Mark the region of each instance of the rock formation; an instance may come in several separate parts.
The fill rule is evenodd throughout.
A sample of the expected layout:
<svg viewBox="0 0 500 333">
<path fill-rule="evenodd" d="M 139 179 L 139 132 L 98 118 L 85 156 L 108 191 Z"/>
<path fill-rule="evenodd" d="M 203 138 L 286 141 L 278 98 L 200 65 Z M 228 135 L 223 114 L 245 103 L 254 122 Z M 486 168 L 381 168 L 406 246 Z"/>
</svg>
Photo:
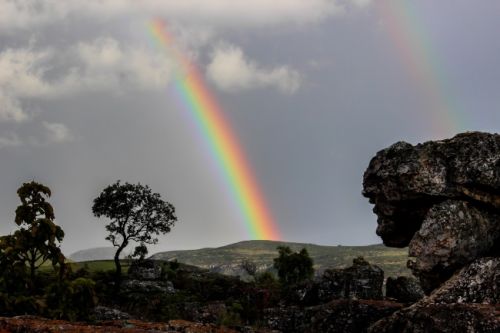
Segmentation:
<svg viewBox="0 0 500 333">
<path fill-rule="evenodd" d="M 478 258 L 491 255 L 495 256 L 499 254 L 500 222 L 500 135 L 473 132 L 461 134 L 451 139 L 420 144 L 413 146 L 407 143 L 399 142 L 381 151 L 372 159 L 364 176 L 364 195 L 375 205 L 374 211 L 378 216 L 377 234 L 381 236 L 386 245 L 396 247 L 409 246 L 409 255 L 416 258 L 409 266 L 417 277 L 419 277 L 425 290 L 429 292 L 446 280 L 458 269 Z"/>
<path fill-rule="evenodd" d="M 377 153 L 364 174 L 363 193 L 374 205 L 374 211 L 378 216 L 377 234 L 381 236 L 386 245 L 396 247 L 409 246 L 409 256 L 415 259 L 408 261 L 408 266 L 421 283 L 428 296 L 414 304 L 380 321 L 372 327 L 371 332 L 455 332 L 459 331 L 482 332 L 500 332 L 500 313 L 498 303 L 500 292 L 500 180 L 500 135 L 472 132 L 458 135 L 451 139 L 420 144 L 414 146 L 404 142 L 399 142 Z"/>
<path fill-rule="evenodd" d="M 322 277 L 317 280 L 319 300 L 324 303 L 333 299 L 368 299 L 379 300 L 383 298 L 382 290 L 384 279 L 384 272 L 378 266 L 370 264 L 361 257 L 353 259 L 353 266 L 343 269 L 329 269 L 325 270 Z"/>
<path fill-rule="evenodd" d="M 396 278 L 388 277 L 386 281 L 386 297 L 391 298 L 403 303 L 414 303 L 424 297 L 424 293 L 419 283 L 413 278 L 404 276 L 401 276 Z"/>
</svg>

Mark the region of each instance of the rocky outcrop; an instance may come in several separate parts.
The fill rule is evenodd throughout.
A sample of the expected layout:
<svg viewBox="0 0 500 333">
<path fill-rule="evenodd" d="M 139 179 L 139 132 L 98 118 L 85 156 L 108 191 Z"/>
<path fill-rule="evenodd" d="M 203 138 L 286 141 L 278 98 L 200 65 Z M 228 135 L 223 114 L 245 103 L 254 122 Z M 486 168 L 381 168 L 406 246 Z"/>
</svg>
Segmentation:
<svg viewBox="0 0 500 333">
<path fill-rule="evenodd" d="M 162 269 L 160 261 L 152 260 L 134 260 L 130 265 L 128 272 L 128 277 L 133 280 L 157 280 L 161 279 Z"/>
<path fill-rule="evenodd" d="M 423 298 L 424 297 L 424 293 L 420 285 L 417 280 L 411 277 L 402 276 L 395 278 L 391 277 L 387 278 L 386 283 L 386 297 L 394 299 L 402 303 L 414 303 Z"/>
<path fill-rule="evenodd" d="M 500 308 L 499 304 L 500 294 L 500 258 L 481 258 L 461 270 L 429 296 L 423 299 L 412 306 L 397 312 L 373 325 L 370 332 L 394 333 L 417 332 L 500 332 Z"/>
<path fill-rule="evenodd" d="M 500 303 L 500 258 L 482 258 L 475 261 L 462 269 L 438 289 L 430 295 L 427 301 L 437 303 L 475 303 L 497 305 Z"/>
<path fill-rule="evenodd" d="M 500 253 L 500 135 L 474 132 L 461 134 L 451 139 L 415 145 L 399 142 L 379 152 L 371 161 L 364 175 L 364 195 L 375 205 L 374 211 L 378 216 L 377 234 L 381 236 L 385 245 L 397 247 L 409 246 L 409 255 L 416 258 L 408 265 L 420 280 L 424 289 L 429 292 L 445 281 L 458 269 L 478 258 L 488 256 L 496 256 Z"/>
<path fill-rule="evenodd" d="M 370 327 L 368 333 L 431 333 L 436 332 L 445 333 L 468 332 L 477 333 L 496 332 L 500 332 L 500 309 L 491 306 L 476 304 L 460 304 L 456 303 L 448 304 L 431 303 L 423 305 L 418 303 L 410 307 L 396 312 L 392 315 L 379 321 Z"/>
<path fill-rule="evenodd" d="M 150 294 L 159 293 L 175 293 L 175 290 L 171 281 L 160 281 L 138 280 L 124 280 L 121 285 L 121 292 L 124 293 L 132 293 L 130 292 L 137 293 Z"/>
<path fill-rule="evenodd" d="M 335 299 L 367 299 L 378 300 L 383 298 L 382 290 L 384 279 L 384 272 L 378 266 L 369 264 L 367 261 L 360 257 L 353 260 L 353 266 L 343 269 L 329 269 L 325 270 L 321 278 L 317 279 L 318 296 L 319 300 L 323 303 Z"/>
<path fill-rule="evenodd" d="M 384 273 L 382 269 L 376 265 L 372 265 L 361 257 L 353 259 L 353 265 L 347 268 L 331 269 L 327 269 L 319 276 L 310 281 L 306 281 L 297 285 L 290 287 L 284 300 L 289 304 L 301 305 L 305 306 L 323 304 L 338 299 L 356 299 L 379 300 L 383 298 L 383 291 Z"/>
<path fill-rule="evenodd" d="M 394 302 L 369 300 L 335 300 L 322 305 L 303 308 L 295 306 L 267 309 L 265 311 L 264 321 L 269 328 L 283 332 L 294 333 L 315 333 L 319 332 L 328 333 L 351 333 L 366 332 L 367 328 L 378 320 L 385 317 L 402 308 L 402 304 Z"/>
<path fill-rule="evenodd" d="M 116 320 L 131 319 L 131 316 L 127 313 L 114 308 L 107 307 L 103 306 L 96 306 L 93 312 L 93 319 L 97 321 L 105 321 Z"/>
<path fill-rule="evenodd" d="M 386 245 L 397 247 L 409 246 L 409 255 L 414 259 L 408 261 L 408 266 L 419 279 L 423 288 L 429 295 L 414 304 L 379 321 L 370 328 L 369 332 L 500 332 L 500 135 L 474 132 L 457 135 L 452 139 L 426 143 L 413 146 L 407 143 L 399 142 L 380 152 L 373 158 L 364 176 L 364 194 L 375 205 L 374 211 L 378 216 L 378 233 Z M 394 281 L 389 280 L 387 284 L 387 295 L 391 296 Z"/>
</svg>

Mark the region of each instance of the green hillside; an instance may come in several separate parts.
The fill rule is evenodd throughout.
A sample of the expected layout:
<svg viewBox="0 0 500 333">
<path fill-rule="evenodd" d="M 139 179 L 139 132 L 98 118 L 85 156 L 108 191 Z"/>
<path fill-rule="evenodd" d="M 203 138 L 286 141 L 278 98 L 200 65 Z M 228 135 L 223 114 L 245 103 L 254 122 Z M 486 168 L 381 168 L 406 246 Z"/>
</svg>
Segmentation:
<svg viewBox="0 0 500 333">
<path fill-rule="evenodd" d="M 336 268 L 350 266 L 354 257 L 362 256 L 371 263 L 378 265 L 384 270 L 386 276 L 409 275 L 410 271 L 406 268 L 407 254 L 407 249 L 401 249 L 389 248 L 382 245 L 356 246 L 323 246 L 311 244 L 271 241 L 244 241 L 217 248 L 206 248 L 195 250 L 173 251 L 161 252 L 153 255 L 152 259 L 165 260 L 176 260 L 183 263 L 213 270 L 221 273 L 233 275 L 241 275 L 242 271 L 239 266 L 242 260 L 246 259 L 255 263 L 260 270 L 264 270 L 270 268 L 277 253 L 277 246 L 288 246 L 295 251 L 306 248 L 314 261 L 316 270 L 323 270 L 327 268 Z"/>
</svg>

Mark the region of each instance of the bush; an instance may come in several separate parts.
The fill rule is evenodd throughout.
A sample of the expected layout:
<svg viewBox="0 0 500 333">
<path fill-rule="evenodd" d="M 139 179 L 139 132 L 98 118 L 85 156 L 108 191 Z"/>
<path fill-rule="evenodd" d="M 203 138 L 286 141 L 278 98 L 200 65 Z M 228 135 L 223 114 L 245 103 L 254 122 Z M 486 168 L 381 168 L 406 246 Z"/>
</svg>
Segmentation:
<svg viewBox="0 0 500 333">
<path fill-rule="evenodd" d="M 313 265 L 313 261 L 310 257 L 306 249 L 304 248 L 299 252 L 292 252 L 290 248 L 286 246 L 281 246 L 277 248 L 279 252 L 279 257 L 274 259 L 274 267 L 278 272 L 279 279 L 283 287 L 288 287 L 299 283 L 312 277 L 314 273 Z"/>
<path fill-rule="evenodd" d="M 95 282 L 90 279 L 80 277 L 70 282 L 66 281 L 50 284 L 46 291 L 47 314 L 51 317 L 62 319 L 68 319 L 73 321 L 78 320 L 87 320 L 91 319 L 91 313 L 97 302 L 97 298 L 95 294 Z"/>
</svg>

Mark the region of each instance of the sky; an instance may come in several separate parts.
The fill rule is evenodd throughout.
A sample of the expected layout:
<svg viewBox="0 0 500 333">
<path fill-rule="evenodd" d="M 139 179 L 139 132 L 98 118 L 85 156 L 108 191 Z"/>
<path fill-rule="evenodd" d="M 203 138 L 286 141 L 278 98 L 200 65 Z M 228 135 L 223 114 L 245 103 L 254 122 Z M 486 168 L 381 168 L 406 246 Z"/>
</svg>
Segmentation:
<svg viewBox="0 0 500 333">
<path fill-rule="evenodd" d="M 282 240 L 329 245 L 362 245 L 382 242 L 375 234 L 376 218 L 368 201 L 361 196 L 363 172 L 376 152 L 400 140 L 415 143 L 451 137 L 459 132 L 472 130 L 498 132 L 500 125 L 500 38 L 500 2 L 493 0 L 476 1 L 460 0 L 251 0 L 143 0 L 66 0 L 0 0 L 0 234 L 15 230 L 14 217 L 19 200 L 15 192 L 23 182 L 35 180 L 51 188 L 56 221 L 67 233 L 61 247 L 65 253 L 107 244 L 104 220 L 92 216 L 91 203 L 104 187 L 118 180 L 146 184 L 176 207 L 178 221 L 170 233 L 162 237 L 149 252 L 219 246 L 251 238 L 240 211 L 198 129 L 174 93 L 178 62 L 156 44 L 149 27 L 154 20 L 162 19 L 175 39 L 175 47 L 199 69 L 207 88 L 217 100 L 244 153 Z"/>
</svg>

